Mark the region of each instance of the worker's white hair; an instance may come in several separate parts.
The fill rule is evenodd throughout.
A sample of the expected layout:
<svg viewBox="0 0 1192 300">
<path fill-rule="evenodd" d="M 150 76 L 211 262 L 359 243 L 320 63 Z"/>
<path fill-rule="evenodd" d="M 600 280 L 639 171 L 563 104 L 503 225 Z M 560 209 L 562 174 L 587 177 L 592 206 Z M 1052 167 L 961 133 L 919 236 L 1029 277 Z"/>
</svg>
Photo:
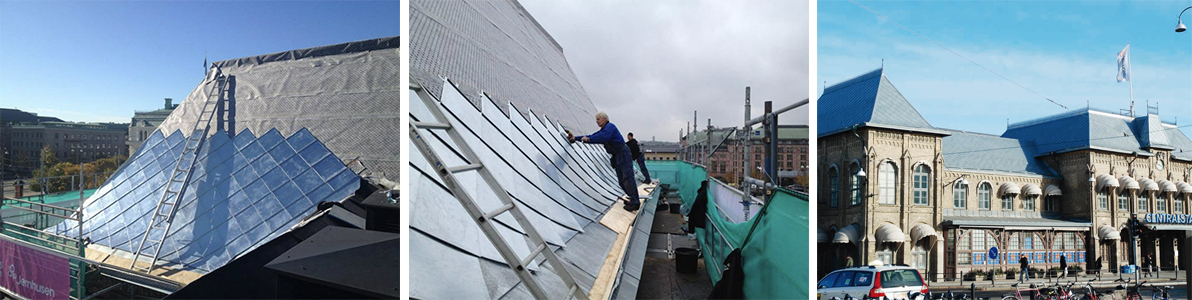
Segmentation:
<svg viewBox="0 0 1192 300">
<path fill-rule="evenodd" d="M 608 115 L 605 112 L 601 111 L 602 112 L 598 112 L 595 116 L 597 118 L 602 118 L 607 120 L 608 119 Z"/>
</svg>

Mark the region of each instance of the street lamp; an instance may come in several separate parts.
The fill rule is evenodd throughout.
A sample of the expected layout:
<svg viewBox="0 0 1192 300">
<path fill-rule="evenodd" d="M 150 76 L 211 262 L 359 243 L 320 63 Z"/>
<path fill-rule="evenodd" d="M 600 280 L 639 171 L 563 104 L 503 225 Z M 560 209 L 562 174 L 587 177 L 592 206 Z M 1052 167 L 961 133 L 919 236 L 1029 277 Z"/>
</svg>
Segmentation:
<svg viewBox="0 0 1192 300">
<path fill-rule="evenodd" d="M 1175 30 L 1177 33 L 1186 31 L 1186 27 L 1182 22 L 1182 14 L 1188 10 L 1188 9 L 1192 9 L 1192 6 L 1189 7 L 1184 9 L 1177 17 L 1177 22 L 1178 22 L 1177 26 Z"/>
</svg>

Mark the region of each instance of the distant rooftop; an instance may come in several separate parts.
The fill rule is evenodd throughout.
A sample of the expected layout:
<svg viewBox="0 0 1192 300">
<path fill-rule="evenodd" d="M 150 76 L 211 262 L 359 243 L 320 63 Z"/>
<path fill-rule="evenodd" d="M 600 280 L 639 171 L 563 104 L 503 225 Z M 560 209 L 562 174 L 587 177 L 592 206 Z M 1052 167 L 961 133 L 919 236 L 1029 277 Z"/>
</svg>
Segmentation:
<svg viewBox="0 0 1192 300">
<path fill-rule="evenodd" d="M 49 122 L 64 122 L 63 120 L 55 117 L 43 116 L 39 116 L 35 113 L 26 112 L 18 109 L 0 108 L 0 124 L 32 123 Z"/>
</svg>

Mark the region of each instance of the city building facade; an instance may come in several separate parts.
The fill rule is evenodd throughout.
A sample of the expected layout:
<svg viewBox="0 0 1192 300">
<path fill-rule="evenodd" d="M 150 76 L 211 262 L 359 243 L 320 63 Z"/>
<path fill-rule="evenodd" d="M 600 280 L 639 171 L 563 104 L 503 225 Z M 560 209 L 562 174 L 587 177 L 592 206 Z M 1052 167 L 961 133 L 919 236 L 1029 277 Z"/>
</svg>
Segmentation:
<svg viewBox="0 0 1192 300">
<path fill-rule="evenodd" d="M 746 139 L 739 136 L 739 132 L 733 128 L 713 129 L 711 147 L 715 151 L 709 151 L 708 136 L 707 131 L 699 131 L 683 138 L 683 147 L 679 150 L 684 160 L 706 165 L 711 176 L 727 183 L 737 183 L 741 181 L 744 171 Z M 785 185 L 793 184 L 796 175 L 806 173 L 809 159 L 809 130 L 807 125 L 780 125 L 778 129 L 777 173 L 770 176 L 778 179 Z M 751 178 L 764 178 L 764 174 L 756 168 L 764 164 L 766 150 L 761 129 L 756 129 L 750 135 L 748 142 L 750 149 Z M 785 177 L 779 178 L 779 174 L 790 174 Z M 709 158 L 708 152 L 713 153 Z"/>
<path fill-rule="evenodd" d="M 128 129 L 127 153 L 135 153 L 146 139 L 149 138 L 156 129 L 173 111 L 178 105 L 173 103 L 173 98 L 165 98 L 164 108 L 151 111 L 135 111 Z"/>
<path fill-rule="evenodd" d="M 9 129 L 11 140 L 9 150 L 14 158 L 13 162 L 22 170 L 30 170 L 38 168 L 42 157 L 42 149 L 48 147 L 53 151 L 60 161 L 90 161 L 101 158 L 128 155 L 126 144 L 128 124 L 116 123 L 41 122 L 34 124 L 22 124 L 12 125 Z"/>
<path fill-rule="evenodd" d="M 641 143 L 640 147 L 646 160 L 678 160 L 679 146 L 677 143 L 671 142 L 665 142 L 647 141 Z"/>
<path fill-rule="evenodd" d="M 1192 191 L 1192 142 L 1174 124 L 1160 120 L 1157 108 L 1148 108 L 1148 114 L 1137 117 L 1093 109 L 1080 109 L 1010 125 L 1001 136 L 932 127 L 894 87 L 880 69 L 827 88 L 818 102 L 818 236 L 820 274 L 841 267 L 850 256 L 858 265 L 876 262 L 913 265 L 933 280 L 955 278 L 974 271 L 1018 270 L 1020 256 L 1026 256 L 1032 268 L 1047 269 L 1059 266 L 1060 257 L 1079 269 L 1113 271 L 1137 258 L 1152 255 L 1162 268 L 1175 268 L 1183 234 L 1192 226 L 1176 224 L 1187 220 Z M 1136 214 L 1148 228 L 1141 237 L 1137 253 L 1129 244 L 1127 223 Z"/>
</svg>

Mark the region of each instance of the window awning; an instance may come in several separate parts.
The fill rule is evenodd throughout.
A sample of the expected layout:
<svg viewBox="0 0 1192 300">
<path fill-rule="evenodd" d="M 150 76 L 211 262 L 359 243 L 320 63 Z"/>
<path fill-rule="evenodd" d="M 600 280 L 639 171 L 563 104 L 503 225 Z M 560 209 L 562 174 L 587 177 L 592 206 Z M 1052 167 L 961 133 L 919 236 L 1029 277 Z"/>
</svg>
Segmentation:
<svg viewBox="0 0 1192 300">
<path fill-rule="evenodd" d="M 1012 195 L 1019 194 L 1020 190 L 1018 186 L 1012 182 L 1007 181 L 1000 186 L 998 192 L 998 196 Z"/>
<path fill-rule="evenodd" d="M 1098 237 L 1102 240 L 1120 240 L 1120 233 L 1115 229 L 1107 225 L 1102 225 L 1098 230 L 1099 235 Z"/>
<path fill-rule="evenodd" d="M 1047 196 L 1062 196 L 1062 190 L 1058 187 L 1054 185 L 1048 185 L 1048 186 L 1044 188 L 1044 195 Z"/>
<path fill-rule="evenodd" d="M 1177 192 L 1179 191 L 1176 186 L 1175 184 L 1170 181 L 1162 179 L 1158 179 L 1157 183 L 1163 192 Z"/>
<path fill-rule="evenodd" d="M 885 223 L 878 227 L 875 233 L 875 238 L 878 243 L 893 242 L 906 242 L 906 237 L 899 227 L 893 224 Z"/>
<path fill-rule="evenodd" d="M 833 238 L 832 243 L 860 243 L 860 229 L 858 225 L 854 224 L 846 227 L 837 232 Z"/>
<path fill-rule="evenodd" d="M 920 223 L 911 228 L 911 242 L 916 243 L 924 238 L 934 237 L 938 238 L 938 234 L 931 226 L 926 224 Z"/>
<path fill-rule="evenodd" d="M 1037 196 L 1042 194 L 1042 192 L 1040 188 L 1036 185 L 1031 183 L 1028 183 L 1022 187 L 1022 194 L 1026 196 Z"/>
<path fill-rule="evenodd" d="M 1107 174 L 1102 174 L 1097 176 L 1097 181 L 1096 190 L 1100 192 L 1103 188 L 1110 187 L 1115 188 L 1121 186 L 1118 180 L 1114 179 L 1111 175 Z"/>
<path fill-rule="evenodd" d="M 1176 181 L 1176 184 L 1179 189 L 1181 193 L 1192 193 L 1192 185 L 1189 184 L 1181 181 Z"/>
<path fill-rule="evenodd" d="M 1136 190 L 1140 188 L 1140 187 L 1139 183 L 1132 178 L 1128 176 L 1123 176 L 1119 178 L 1119 181 L 1121 185 L 1125 189 L 1132 189 Z"/>
<path fill-rule="evenodd" d="M 1148 178 L 1140 178 L 1138 182 L 1145 191 L 1158 191 L 1159 187 L 1155 182 Z"/>
</svg>

